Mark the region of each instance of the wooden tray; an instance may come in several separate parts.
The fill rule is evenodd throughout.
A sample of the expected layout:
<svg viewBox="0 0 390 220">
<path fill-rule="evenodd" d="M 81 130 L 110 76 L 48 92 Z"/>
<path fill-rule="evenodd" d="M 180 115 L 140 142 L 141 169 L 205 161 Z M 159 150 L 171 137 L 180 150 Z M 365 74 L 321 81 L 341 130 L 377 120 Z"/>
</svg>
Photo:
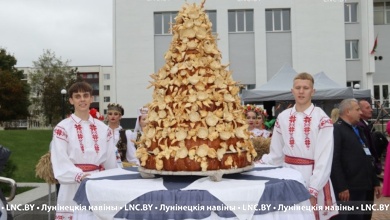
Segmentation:
<svg viewBox="0 0 390 220">
<path fill-rule="evenodd" d="M 192 175 L 205 176 L 209 176 L 212 181 L 217 181 L 215 182 L 221 181 L 223 174 L 228 174 L 239 173 L 250 170 L 255 166 L 253 164 L 248 166 L 240 168 L 234 169 L 223 169 L 219 170 L 201 171 L 176 171 L 152 170 L 141 167 L 138 167 L 138 170 L 143 178 L 154 178 L 155 174 L 160 175 Z"/>
</svg>

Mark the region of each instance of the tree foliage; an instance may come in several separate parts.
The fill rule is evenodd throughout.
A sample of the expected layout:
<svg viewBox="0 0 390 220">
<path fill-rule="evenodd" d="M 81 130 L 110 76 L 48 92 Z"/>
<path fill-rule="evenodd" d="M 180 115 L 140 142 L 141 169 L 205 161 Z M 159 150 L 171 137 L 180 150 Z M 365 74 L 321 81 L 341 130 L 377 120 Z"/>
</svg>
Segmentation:
<svg viewBox="0 0 390 220">
<path fill-rule="evenodd" d="M 28 108 L 30 104 L 29 100 L 30 88 L 27 82 L 24 78 L 23 70 L 18 70 L 15 66 L 17 62 L 16 58 L 8 53 L 5 49 L 0 48 L 0 121 L 9 121 L 19 119 L 26 119 L 29 115 Z"/>
<path fill-rule="evenodd" d="M 38 60 L 33 62 L 34 66 L 34 73 L 30 74 L 31 87 L 34 98 L 33 103 L 36 112 L 40 112 L 46 121 L 46 124 L 53 126 L 59 122 L 62 118 L 63 106 L 67 114 L 70 110 L 70 107 L 67 96 L 63 101 L 63 96 L 61 93 L 62 88 L 67 90 L 77 79 L 77 68 L 75 69 L 69 67 L 69 60 L 63 61 L 59 58 L 56 57 L 55 53 L 49 50 L 45 50 Z"/>
</svg>

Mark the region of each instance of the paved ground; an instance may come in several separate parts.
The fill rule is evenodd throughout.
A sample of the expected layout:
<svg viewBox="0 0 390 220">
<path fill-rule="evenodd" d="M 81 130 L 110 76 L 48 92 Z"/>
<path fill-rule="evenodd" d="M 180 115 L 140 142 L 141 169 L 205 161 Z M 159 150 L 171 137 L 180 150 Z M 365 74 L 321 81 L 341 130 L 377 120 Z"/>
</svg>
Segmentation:
<svg viewBox="0 0 390 220">
<path fill-rule="evenodd" d="M 54 206 L 55 202 L 55 188 L 54 184 L 51 188 L 51 193 L 49 199 L 49 188 L 48 184 L 42 183 L 18 183 L 18 186 L 32 186 L 36 187 L 35 189 L 25 192 L 16 196 L 15 198 L 9 205 L 13 206 L 13 214 L 15 220 L 54 220 L 54 212 L 43 211 L 42 208 L 49 206 Z M 378 210 L 373 212 L 372 220 L 390 220 L 390 205 L 387 210 L 381 211 Z M 386 205 L 390 204 L 390 197 L 382 197 L 374 202 L 376 203 L 378 208 L 382 204 Z M 32 203 L 34 207 L 33 211 L 30 212 Z M 30 209 L 29 212 L 25 209 Z M 23 205 L 27 203 L 27 206 Z M 15 208 L 18 206 L 19 204 L 19 208 Z"/>
<path fill-rule="evenodd" d="M 9 203 L 10 208 L 13 212 L 14 220 L 54 220 L 54 212 L 49 212 L 41 208 L 53 206 L 55 205 L 55 187 L 54 185 L 50 187 L 45 183 L 17 183 L 18 187 L 26 187 L 28 186 L 37 187 L 33 189 L 20 194 L 15 196 L 14 200 Z M 49 195 L 49 187 L 51 192 Z"/>
</svg>

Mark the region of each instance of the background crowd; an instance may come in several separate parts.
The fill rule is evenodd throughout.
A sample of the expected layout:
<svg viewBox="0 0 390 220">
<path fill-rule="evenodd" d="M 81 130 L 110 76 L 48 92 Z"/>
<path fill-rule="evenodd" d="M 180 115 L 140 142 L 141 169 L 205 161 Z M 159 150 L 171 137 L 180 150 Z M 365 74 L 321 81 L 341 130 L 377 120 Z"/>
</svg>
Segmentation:
<svg viewBox="0 0 390 220">
<path fill-rule="evenodd" d="M 294 96 L 295 102 L 294 106 L 283 111 L 272 121 L 268 120 L 267 112 L 259 106 L 251 105 L 245 105 L 244 110 L 250 134 L 254 144 L 261 138 L 262 147 L 266 147 L 267 151 L 261 153 L 258 163 L 289 167 L 300 171 L 305 180 L 306 187 L 311 196 L 310 201 L 313 206 L 359 206 L 363 204 L 373 204 L 374 199 L 383 195 L 390 196 L 390 154 L 388 149 L 384 171 L 383 191 L 377 175 L 383 172 L 381 157 L 384 151 L 376 146 L 373 124 L 369 122 L 372 116 L 371 104 L 366 100 L 346 99 L 340 102 L 338 108 L 333 110 L 330 117 L 320 108 L 313 105 L 311 99 L 315 92 L 313 77 L 307 73 L 300 73 L 294 79 L 291 91 Z M 120 124 L 121 119 L 124 114 L 124 109 L 120 104 L 110 103 L 107 107 L 106 124 L 90 114 L 90 105 L 92 101 L 92 89 L 90 85 L 84 82 L 77 82 L 69 90 L 69 101 L 74 107 L 74 113 L 62 121 L 55 127 L 51 144 L 51 157 L 55 177 L 61 185 L 58 196 L 58 204 L 64 206 L 75 205 L 72 198 L 80 182 L 92 173 L 111 168 L 140 165 L 136 155 L 137 143 L 143 132 L 143 128 L 148 123 L 147 118 L 148 109 L 146 105 L 139 109 L 135 130 L 129 130 L 123 129 Z M 331 211 L 315 211 L 316 219 L 371 219 L 371 211 L 339 211 L 335 209 Z M 60 218 L 71 217 L 76 218 L 85 214 L 66 210 L 56 213 L 56 217 Z M 387 125 L 387 132 L 390 132 L 390 121 Z"/>
</svg>

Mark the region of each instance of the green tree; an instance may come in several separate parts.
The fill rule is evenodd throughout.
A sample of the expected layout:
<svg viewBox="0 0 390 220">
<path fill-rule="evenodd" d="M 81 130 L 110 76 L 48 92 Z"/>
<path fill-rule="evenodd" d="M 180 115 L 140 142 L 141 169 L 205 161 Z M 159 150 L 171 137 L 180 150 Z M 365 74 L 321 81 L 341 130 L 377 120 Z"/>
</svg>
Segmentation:
<svg viewBox="0 0 390 220">
<path fill-rule="evenodd" d="M 27 82 L 24 78 L 23 70 L 18 70 L 15 66 L 17 62 L 16 58 L 8 53 L 4 48 L 0 48 L 0 121 L 9 121 L 19 119 L 26 119 L 29 115 L 28 108 L 30 104 L 29 100 L 30 88 Z"/>
<path fill-rule="evenodd" d="M 70 85 L 77 80 L 77 68 L 73 69 L 67 65 L 71 62 L 69 60 L 63 61 L 59 58 L 56 57 L 55 53 L 49 50 L 45 50 L 38 60 L 33 62 L 34 66 L 34 72 L 30 76 L 32 91 L 34 95 L 33 104 L 35 111 L 39 113 L 45 120 L 47 125 L 55 126 L 62 118 L 62 96 L 60 92 L 63 89 L 68 89 Z M 70 112 L 70 107 L 68 103 L 68 98 L 65 98 L 65 112 Z"/>
</svg>

